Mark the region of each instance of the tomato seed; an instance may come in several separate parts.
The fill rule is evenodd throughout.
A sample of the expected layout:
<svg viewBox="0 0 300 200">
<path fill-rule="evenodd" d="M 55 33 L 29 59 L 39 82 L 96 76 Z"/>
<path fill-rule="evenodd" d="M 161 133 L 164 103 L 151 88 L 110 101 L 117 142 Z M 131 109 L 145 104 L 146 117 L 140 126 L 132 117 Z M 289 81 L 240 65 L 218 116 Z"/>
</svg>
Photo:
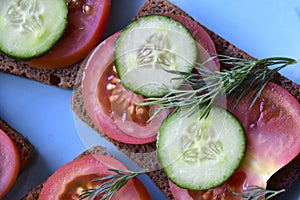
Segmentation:
<svg viewBox="0 0 300 200">
<path fill-rule="evenodd" d="M 128 111 L 130 115 L 130 116 L 134 115 L 135 111 L 135 106 L 132 105 L 128 107 Z"/>
<path fill-rule="evenodd" d="M 114 84 L 109 83 L 109 85 L 108 83 L 106 89 L 109 90 L 115 89 L 116 87 L 116 85 Z"/>
<path fill-rule="evenodd" d="M 117 67 L 113 66 L 113 72 L 117 73 L 116 68 Z"/>
<path fill-rule="evenodd" d="M 83 12 L 83 13 L 88 14 L 90 14 L 92 9 L 92 7 L 88 5 L 85 4 L 85 6 L 84 4 L 82 8 Z"/>
<path fill-rule="evenodd" d="M 120 79 L 116 77 L 115 76 L 112 80 L 112 83 L 116 84 L 120 82 Z"/>
</svg>

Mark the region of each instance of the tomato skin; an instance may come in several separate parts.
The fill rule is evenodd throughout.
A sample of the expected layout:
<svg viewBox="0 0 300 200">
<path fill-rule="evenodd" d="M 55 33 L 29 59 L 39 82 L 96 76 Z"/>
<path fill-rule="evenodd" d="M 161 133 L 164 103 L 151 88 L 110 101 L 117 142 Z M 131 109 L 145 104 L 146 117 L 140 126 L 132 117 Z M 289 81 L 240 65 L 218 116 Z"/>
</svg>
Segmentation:
<svg viewBox="0 0 300 200">
<path fill-rule="evenodd" d="M 197 23 L 197 22 L 185 17 L 177 15 L 170 14 L 166 14 L 166 16 L 168 16 L 180 22 L 186 27 L 189 29 L 194 38 L 198 43 L 198 49 L 199 53 L 198 62 L 202 63 L 202 62 L 207 60 L 208 59 L 212 56 L 216 56 L 217 52 L 214 43 L 208 34 L 204 29 L 204 28 Z M 212 60 L 215 62 L 209 61 L 205 66 L 211 70 L 214 71 L 220 71 L 220 64 L 217 57 L 216 57 Z"/>
<path fill-rule="evenodd" d="M 235 192 L 240 193 L 249 186 L 254 185 L 262 187 L 266 187 L 267 180 L 279 169 L 285 165 L 298 155 L 300 151 L 300 104 L 290 93 L 281 87 L 273 83 L 269 82 L 261 95 L 256 102 L 254 106 L 250 109 L 250 102 L 247 97 L 242 100 L 237 108 L 232 112 L 244 126 L 247 136 L 247 150 L 244 160 L 239 168 L 236 172 L 227 182 L 220 186 L 207 191 L 189 191 L 178 187 L 170 182 L 172 193 L 177 200 L 185 199 L 181 197 L 187 197 L 191 199 L 202 199 L 203 195 L 223 196 L 230 200 L 239 200 L 240 198 L 232 195 L 229 191 L 229 189 Z M 227 109 L 232 110 L 233 106 L 230 104 Z M 228 103 L 232 102 L 230 97 Z"/>
<path fill-rule="evenodd" d="M 88 189 L 84 187 L 89 187 L 89 182 L 92 178 L 107 176 L 115 173 L 107 170 L 109 168 L 124 170 L 127 169 L 121 162 L 111 157 L 106 156 L 102 155 L 90 155 L 77 158 L 61 167 L 47 179 L 39 196 L 39 199 L 44 200 L 60 199 L 73 198 L 71 197 L 78 198 L 83 189 Z M 140 186 L 136 184 L 138 181 L 131 180 L 122 187 L 122 188 L 115 193 L 113 199 L 130 199 L 135 200 L 144 199 L 146 200 L 151 199 L 147 190 L 143 190 L 143 194 L 139 194 L 137 191 L 139 190 Z M 85 176 L 89 176 L 91 179 L 82 178 Z"/>
<path fill-rule="evenodd" d="M 111 0 L 94 0 L 90 1 L 86 0 L 78 0 L 74 1 L 68 0 L 68 5 L 69 9 L 67 29 L 62 37 L 54 47 L 46 54 L 38 58 L 33 59 L 27 62 L 29 65 L 40 68 L 57 68 L 66 67 L 79 61 L 86 57 L 94 47 L 98 44 L 103 33 L 109 16 L 111 5 Z"/>
<path fill-rule="evenodd" d="M 2 199 L 12 186 L 14 183 L 18 175 L 20 167 L 20 156 L 17 148 L 15 144 L 8 136 L 5 132 L 0 129 L 0 161 L 1 159 L 0 168 L 0 199 Z"/>
</svg>

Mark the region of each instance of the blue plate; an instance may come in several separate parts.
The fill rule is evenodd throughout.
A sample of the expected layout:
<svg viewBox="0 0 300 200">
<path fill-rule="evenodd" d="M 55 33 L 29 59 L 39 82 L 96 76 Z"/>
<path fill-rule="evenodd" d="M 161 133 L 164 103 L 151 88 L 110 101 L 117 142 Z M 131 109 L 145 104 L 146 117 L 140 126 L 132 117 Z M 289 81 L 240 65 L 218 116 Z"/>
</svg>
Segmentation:
<svg viewBox="0 0 300 200">
<path fill-rule="evenodd" d="M 71 103 L 72 90 L 67 90 L 46 85 L 27 79 L 7 74 L 0 73 L 0 118 L 4 119 L 13 127 L 27 137 L 35 147 L 37 154 L 32 164 L 21 172 L 14 186 L 5 199 L 10 200 L 20 199 L 25 194 L 45 179 L 63 164 L 71 160 L 89 147 L 98 144 L 108 147 L 108 150 L 132 169 L 137 169 L 136 165 L 129 160 L 109 143 L 103 139 L 74 115 L 71 109 Z M 250 1 L 230 0 L 225 1 L 213 0 L 192 0 L 186 1 L 170 0 L 180 7 L 201 23 L 240 48 L 257 58 L 273 56 L 286 56 L 300 59 L 300 0 L 279 0 L 275 2 L 270 0 L 254 0 Z M 107 37 L 116 31 L 121 29 L 128 24 L 144 1 L 120 0 L 112 0 L 112 10 L 105 34 L 103 38 Z M 300 64 L 283 69 L 281 73 L 296 82 L 300 84 Z M 142 176 L 142 180 L 146 185 L 154 199 L 166 199 L 147 176 Z M 292 188 L 282 199 L 300 200 L 300 179 L 295 182 Z M 90 132 L 94 139 L 86 140 L 81 137 L 83 132 Z"/>
</svg>

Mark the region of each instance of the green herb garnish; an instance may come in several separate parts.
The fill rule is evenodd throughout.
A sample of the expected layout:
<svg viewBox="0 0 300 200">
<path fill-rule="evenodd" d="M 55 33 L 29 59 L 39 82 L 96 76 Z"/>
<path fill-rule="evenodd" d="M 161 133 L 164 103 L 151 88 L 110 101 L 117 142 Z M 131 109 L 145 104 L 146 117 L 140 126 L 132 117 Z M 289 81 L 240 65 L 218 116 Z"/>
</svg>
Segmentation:
<svg viewBox="0 0 300 200">
<path fill-rule="evenodd" d="M 281 193 L 285 192 L 285 189 L 277 190 L 279 191 L 272 190 L 268 190 L 264 188 L 257 186 L 251 186 L 245 190 L 244 191 L 243 193 L 238 193 L 231 191 L 234 195 L 241 197 L 247 200 L 260 200 L 261 198 L 265 198 L 262 200 L 268 200 L 277 195 Z M 265 196 L 268 195 L 267 197 Z"/>
<path fill-rule="evenodd" d="M 103 200 L 107 198 L 108 200 L 112 199 L 113 195 L 120 189 L 131 179 L 141 174 L 147 173 L 149 170 L 146 169 L 139 171 L 136 172 L 128 170 L 109 169 L 107 170 L 112 171 L 116 173 L 109 176 L 92 179 L 91 182 L 106 181 L 97 188 L 93 188 L 87 189 L 82 192 L 79 197 L 80 200 L 87 198 L 90 200 L 94 200 L 97 196 L 102 195 L 101 200 Z"/>
<path fill-rule="evenodd" d="M 191 112 L 195 112 L 200 107 L 206 107 L 202 117 L 207 116 L 212 106 L 218 98 L 226 98 L 227 95 L 234 95 L 234 110 L 243 98 L 250 93 L 251 108 L 252 107 L 270 79 L 281 69 L 289 65 L 297 63 L 297 61 L 291 58 L 281 57 L 273 57 L 256 60 L 243 59 L 220 55 L 218 60 L 222 63 L 233 66 L 230 70 L 216 71 L 211 71 L 204 66 L 204 64 L 197 64 L 195 67 L 198 73 L 190 72 L 182 72 L 166 70 L 170 73 L 179 75 L 178 79 L 183 79 L 184 83 L 182 87 L 178 89 L 166 88 L 169 92 L 167 94 L 161 97 L 154 97 L 146 98 L 144 102 L 138 102 L 138 106 L 160 105 L 161 107 L 152 115 L 151 120 L 160 112 L 165 109 L 181 107 L 189 107 Z M 268 67 L 275 67 L 272 69 Z"/>
</svg>

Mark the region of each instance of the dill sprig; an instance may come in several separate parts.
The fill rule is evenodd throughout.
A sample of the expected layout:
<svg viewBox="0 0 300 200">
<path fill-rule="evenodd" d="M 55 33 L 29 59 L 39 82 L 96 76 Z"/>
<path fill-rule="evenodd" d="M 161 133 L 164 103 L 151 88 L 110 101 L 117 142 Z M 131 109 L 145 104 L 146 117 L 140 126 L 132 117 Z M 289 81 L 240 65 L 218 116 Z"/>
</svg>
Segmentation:
<svg viewBox="0 0 300 200">
<path fill-rule="evenodd" d="M 285 192 L 285 189 L 277 190 L 279 191 L 273 190 L 268 190 L 264 188 L 257 186 L 250 186 L 242 193 L 238 193 L 231 191 L 234 195 L 241 197 L 244 199 L 249 200 L 260 200 L 261 198 L 265 198 L 262 200 L 268 200 L 281 193 Z"/>
<path fill-rule="evenodd" d="M 114 174 L 108 176 L 96 178 L 92 180 L 91 181 L 91 182 L 95 182 L 104 181 L 98 188 L 93 188 L 87 189 L 82 192 L 79 197 L 80 200 L 82 200 L 86 198 L 89 200 L 93 200 L 100 195 L 102 195 L 101 200 L 103 200 L 107 198 L 108 200 L 112 199 L 113 195 L 120 189 L 130 180 L 135 177 L 141 174 L 147 173 L 149 170 L 145 169 L 137 172 L 129 170 L 109 169 L 107 170 L 114 172 Z"/>
<path fill-rule="evenodd" d="M 181 107 L 188 107 L 190 112 L 194 112 L 203 107 L 205 112 L 203 113 L 202 117 L 207 116 L 212 106 L 217 99 L 218 98 L 226 98 L 226 95 L 234 95 L 234 110 L 243 98 L 251 92 L 249 99 L 252 107 L 270 79 L 281 69 L 289 65 L 297 63 L 295 59 L 283 57 L 272 57 L 256 60 L 242 59 L 221 55 L 219 56 L 219 61 L 227 65 L 231 65 L 232 66 L 230 70 L 216 71 L 212 71 L 205 67 L 204 64 L 196 64 L 195 68 L 198 72 L 186 72 L 174 71 L 163 69 L 178 76 L 176 80 L 180 79 L 184 81 L 183 85 L 179 89 L 165 88 L 168 91 L 167 94 L 161 97 L 152 97 L 146 98 L 144 102 L 138 102 L 137 105 L 141 106 L 158 105 L 162 106 L 152 115 L 151 120 L 159 113 L 163 110 L 166 109 Z"/>
</svg>

